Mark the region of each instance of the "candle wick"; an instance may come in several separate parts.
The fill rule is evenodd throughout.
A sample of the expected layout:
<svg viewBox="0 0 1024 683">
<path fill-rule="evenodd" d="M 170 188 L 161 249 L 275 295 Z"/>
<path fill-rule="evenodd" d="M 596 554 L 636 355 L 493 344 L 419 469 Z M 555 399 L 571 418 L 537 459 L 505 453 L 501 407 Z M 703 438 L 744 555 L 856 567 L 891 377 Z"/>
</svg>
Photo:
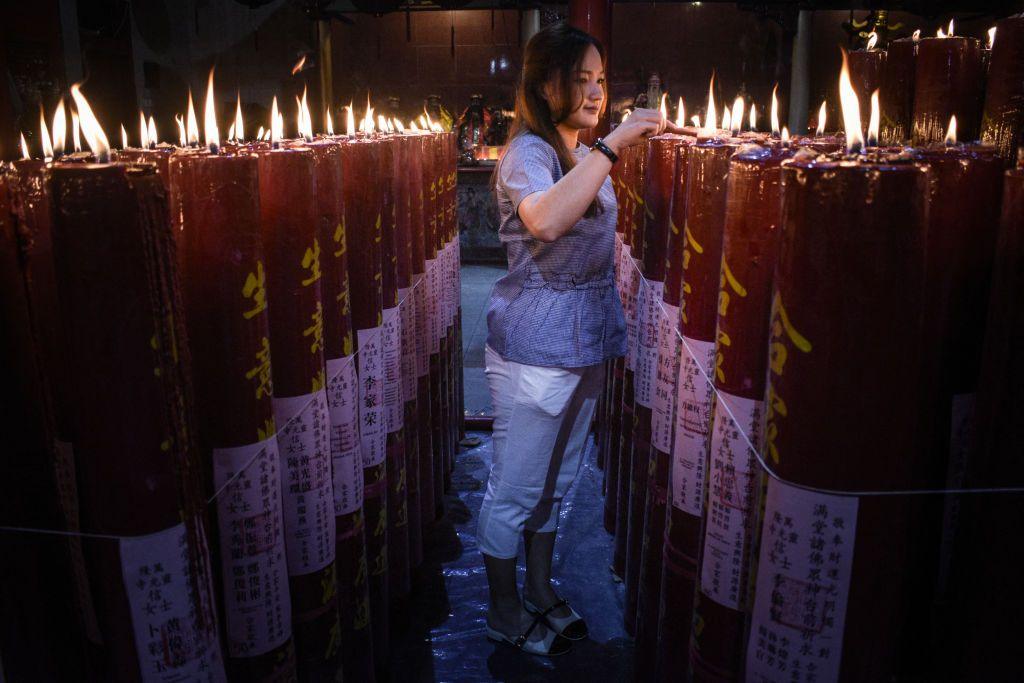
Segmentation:
<svg viewBox="0 0 1024 683">
<path fill-rule="evenodd" d="M 210 143 L 209 148 L 210 153 L 215 155 L 218 154 L 219 148 L 217 144 L 215 143 Z"/>
<path fill-rule="evenodd" d="M 103 164 L 109 163 L 109 153 L 105 152 L 101 152 L 97 154 L 97 162 Z"/>
</svg>

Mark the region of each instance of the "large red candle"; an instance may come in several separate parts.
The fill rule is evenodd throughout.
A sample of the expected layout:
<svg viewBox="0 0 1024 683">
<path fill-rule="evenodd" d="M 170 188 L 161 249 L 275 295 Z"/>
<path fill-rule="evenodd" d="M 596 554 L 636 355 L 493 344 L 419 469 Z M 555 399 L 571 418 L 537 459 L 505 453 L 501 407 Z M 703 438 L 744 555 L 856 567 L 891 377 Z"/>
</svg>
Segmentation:
<svg viewBox="0 0 1024 683">
<path fill-rule="evenodd" d="M 269 149 L 258 153 L 261 230 L 266 261 L 266 278 L 273 371 L 274 409 L 281 460 L 282 487 L 297 662 L 300 676 L 317 676 L 337 667 L 337 645 L 332 643 L 332 634 L 339 626 L 336 589 L 328 589 L 336 583 L 334 504 L 330 443 L 330 427 L 324 354 L 321 246 L 318 230 L 313 153 L 307 148 Z"/>
<path fill-rule="evenodd" d="M 384 414 L 387 433 L 386 460 L 388 487 L 388 565 L 389 595 L 392 600 L 404 598 L 410 592 L 406 464 L 405 466 L 404 405 L 401 380 L 401 322 L 398 302 L 397 182 L 399 155 L 398 139 L 392 135 L 380 138 L 380 181 L 383 195 L 381 231 L 382 292 L 383 318 L 382 338 L 384 367 Z"/>
<path fill-rule="evenodd" d="M 1004 161 L 1009 164 L 1016 160 L 1017 148 L 1021 145 L 1024 128 L 1024 15 L 1019 14 L 997 21 L 996 41 L 992 47 L 981 128 L 981 139 L 984 143 L 995 145 Z"/>
<path fill-rule="evenodd" d="M 424 530 L 435 520 L 435 508 L 433 481 L 433 468 L 434 454 L 433 444 L 430 365 L 429 312 L 430 303 L 427 289 L 425 251 L 425 218 L 423 182 L 423 153 L 425 136 L 418 134 L 410 134 L 409 139 L 410 150 L 407 169 L 409 187 L 410 213 L 412 287 L 415 333 L 415 367 L 418 422 L 418 448 L 419 464 L 418 468 L 419 524 Z"/>
<path fill-rule="evenodd" d="M 419 485 L 419 460 L 420 440 L 417 395 L 415 298 L 412 293 L 413 275 L 413 253 L 412 206 L 410 174 L 410 157 L 416 153 L 415 138 L 402 135 L 395 140 L 395 201 L 396 223 L 395 241 L 396 265 L 396 282 L 398 299 L 401 349 L 401 389 L 403 401 L 403 420 L 405 459 L 405 487 L 407 502 L 409 561 L 410 567 L 418 566 L 422 560 L 422 533 Z"/>
<path fill-rule="evenodd" d="M 666 255 L 671 226 L 672 202 L 677 149 L 684 141 L 680 135 L 663 135 L 650 139 L 647 146 L 647 172 L 644 193 L 645 210 L 644 233 L 644 280 L 640 298 L 640 323 L 638 333 L 637 371 L 635 377 L 636 425 L 634 431 L 634 451 L 647 473 L 645 490 L 639 493 L 639 517 L 635 531 L 639 537 L 634 563 L 637 580 L 636 597 L 636 670 L 638 678 L 646 678 L 653 673 L 657 639 L 657 625 L 668 470 L 668 454 L 652 448 L 653 418 L 659 402 L 657 393 L 663 312 L 662 304 L 666 282 Z M 632 568 L 627 556 L 627 576 Z"/>
<path fill-rule="evenodd" d="M 918 41 L 911 38 L 902 38 L 888 42 L 886 56 L 880 79 L 880 141 L 884 144 L 896 145 L 909 140 L 913 113 L 917 45 Z M 860 112 L 869 112 L 871 108 L 865 109 L 862 103 Z"/>
<path fill-rule="evenodd" d="M 799 659 L 805 671 L 812 663 L 821 680 L 884 680 L 894 673 L 911 576 L 906 570 L 922 498 L 839 495 L 833 492 L 918 489 L 926 479 L 927 401 L 931 354 L 922 353 L 918 362 L 907 363 L 908 350 L 928 348 L 924 323 L 929 168 L 890 154 L 877 154 L 854 160 L 822 158 L 796 159 L 784 165 L 781 245 L 772 298 L 765 408 L 764 459 L 777 476 L 800 487 L 771 478 L 766 493 L 745 674 L 770 680 L 790 680 L 778 671 L 779 661 Z M 888 397 L 880 411 L 879 396 Z"/>
<path fill-rule="evenodd" d="M 343 198 L 342 141 L 333 139 L 300 144 L 308 147 L 313 154 L 316 194 L 317 234 L 321 247 L 321 286 L 324 305 L 324 348 L 328 402 L 331 426 L 331 452 L 333 475 L 338 607 L 341 624 L 340 661 L 342 670 L 355 672 L 372 671 L 372 644 L 369 625 L 369 607 L 364 520 L 362 512 L 364 483 L 359 430 L 359 399 L 348 270 L 347 236 Z"/>
<path fill-rule="evenodd" d="M 680 313 L 682 340 L 676 398 L 676 421 L 671 476 L 671 505 L 668 512 L 662 592 L 662 613 L 673 615 L 675 623 L 661 635 L 662 647 L 668 651 L 664 675 L 678 675 L 687 669 L 686 651 L 689 644 L 701 515 L 703 510 L 706 462 L 711 412 L 711 388 L 706 378 L 712 376 L 714 363 L 714 343 L 729 160 L 739 145 L 729 140 L 712 139 L 699 141 L 688 149 L 685 221 L 683 225 L 683 273 Z"/>
<path fill-rule="evenodd" d="M 915 145 L 943 141 L 952 114 L 957 116 L 959 137 L 964 140 L 974 140 L 978 138 L 984 79 L 980 43 L 976 38 L 954 36 L 950 37 L 924 38 L 919 41 L 915 72 L 912 138 Z"/>
<path fill-rule="evenodd" d="M 195 443 L 189 357 L 178 288 L 178 277 L 164 189 L 153 168 L 106 164 L 55 164 L 48 169 L 53 225 L 53 248 L 62 338 L 67 361 L 68 400 L 84 532 L 120 536 L 120 541 L 86 543 L 95 603 L 105 648 L 100 677 L 106 680 L 134 680 L 170 670 L 183 678 L 220 680 L 224 675 L 217 634 L 199 474 L 200 464 Z M 172 636 L 192 645 L 169 662 L 164 652 L 166 639 Z M 150 582 L 159 581 L 160 611 L 154 614 Z"/>
<path fill-rule="evenodd" d="M 373 635 L 373 654 L 377 673 L 383 678 L 388 650 L 387 532 L 387 505 L 386 436 L 383 408 L 383 355 L 382 342 L 383 306 L 381 249 L 384 199 L 380 171 L 382 146 L 376 140 L 360 138 L 343 146 L 344 171 L 344 206 L 347 235 L 353 324 L 356 330 L 357 367 L 359 381 L 360 427 L 364 483 L 364 506 L 370 599 L 370 623 Z"/>
<path fill-rule="evenodd" d="M 695 680 L 738 680 L 743 651 L 749 575 L 749 557 L 754 540 L 754 522 L 762 478 L 761 469 L 740 431 L 758 446 L 767 364 L 766 353 L 772 284 L 779 236 L 781 185 L 780 163 L 793 154 L 789 148 L 743 146 L 730 162 L 718 302 L 714 382 L 717 389 L 708 462 L 708 494 L 701 534 L 701 549 L 694 620 L 704 625 L 692 635 L 690 662 Z"/>
<path fill-rule="evenodd" d="M 261 238 L 257 157 L 248 154 L 219 156 L 202 153 L 175 154 L 166 171 L 182 278 L 189 347 L 193 362 L 199 442 L 216 496 L 216 515 L 223 614 L 229 673 L 242 677 L 295 676 L 295 662 L 281 489 L 281 468 L 275 429 L 266 267 Z M 253 590 L 238 590 L 239 579 Z M 253 542 L 257 523 L 261 542 Z"/>
<path fill-rule="evenodd" d="M 883 73 L 887 60 L 887 54 L 886 50 L 863 49 L 851 51 L 847 53 L 850 80 L 859 102 L 860 112 L 870 112 L 871 95 L 880 88 Z M 866 131 L 868 116 L 863 116 L 863 125 Z"/>
<path fill-rule="evenodd" d="M 1024 318 L 1020 304 L 1024 291 L 1021 265 L 1024 260 L 1024 171 L 1017 169 L 1005 173 L 1002 206 L 978 393 L 977 442 L 966 465 L 965 487 L 1024 487 L 1024 462 L 1021 458 L 1020 424 L 1024 421 L 1024 358 Z M 970 494 L 961 497 L 960 537 L 956 546 L 957 610 L 954 623 L 974 623 L 966 634 L 962 655 L 957 638 L 951 644 L 960 660 L 951 675 L 960 679 L 997 680 L 1015 667 L 1017 644 L 1024 633 L 1015 614 L 1024 597 L 1018 570 L 1024 560 L 1021 544 L 1006 540 L 1017 538 L 1024 521 L 1021 493 Z"/>
<path fill-rule="evenodd" d="M 3 378 L 4 388 L 17 398 L 0 419 L 0 426 L 8 437 L 5 457 L 0 465 L 0 493 L 3 499 L 2 517 L 5 525 L 38 529 L 78 531 L 75 481 L 56 444 L 54 382 L 64 376 L 47 356 L 46 346 L 57 341 L 45 339 L 44 315 L 57 320 L 53 283 L 48 220 L 44 226 L 35 226 L 27 194 L 46 200 L 42 187 L 42 162 L 16 161 L 16 173 L 0 164 L 0 316 L 5 321 L 0 332 L 0 351 L 5 359 Z M 95 623 L 79 538 L 71 537 L 75 544 L 34 534 L 4 532 L 0 538 L 0 550 L 5 556 L 5 580 L 0 588 L 7 622 L 18 625 L 0 637 L 4 655 L 4 670 L 9 678 L 26 680 L 69 679 L 83 675 L 85 614 L 80 611 L 87 606 Z M 49 262 L 50 283 L 45 286 L 54 305 L 51 311 L 39 310 L 39 277 Z M 65 505 L 65 492 L 72 495 L 73 510 Z M 77 594 L 83 590 L 90 602 L 84 603 Z M 90 638 L 99 637 L 95 625 Z"/>
<path fill-rule="evenodd" d="M 663 302 L 664 311 L 662 335 L 665 341 L 659 353 L 657 394 L 662 406 L 655 411 L 653 430 L 653 444 L 658 463 L 656 467 L 661 468 L 664 459 L 666 497 L 662 514 L 662 533 L 658 598 L 657 652 L 655 656 L 655 671 L 659 679 L 672 676 L 671 652 L 661 644 L 682 637 L 672 631 L 682 625 L 669 606 L 678 601 L 671 591 L 678 583 L 667 577 L 665 568 L 670 565 L 679 566 L 675 550 L 665 539 L 669 532 L 668 489 L 672 460 L 676 414 L 676 386 L 681 358 L 681 336 L 679 310 L 682 292 L 684 271 L 684 250 L 687 246 L 685 233 L 682 228 L 686 225 L 688 164 L 690 147 L 696 142 L 696 137 L 687 137 L 677 149 L 673 181 L 670 231 L 668 236 L 665 284 Z"/>
<path fill-rule="evenodd" d="M 626 323 L 627 344 L 622 383 L 619 437 L 620 453 L 618 509 L 616 527 L 614 569 L 621 569 L 620 577 L 626 580 L 630 527 L 629 522 L 634 496 L 638 496 L 634 474 L 635 469 L 632 457 L 635 397 L 634 376 L 636 345 L 636 307 L 642 261 L 638 258 L 642 253 L 642 185 L 645 150 L 641 145 L 631 148 L 630 181 L 627 185 L 630 200 L 624 209 L 628 211 L 626 229 L 619 267 L 623 275 L 624 315 Z M 635 616 L 624 610 L 624 625 L 628 633 L 634 634 Z M 637 477 L 646 473 L 643 469 Z"/>
</svg>

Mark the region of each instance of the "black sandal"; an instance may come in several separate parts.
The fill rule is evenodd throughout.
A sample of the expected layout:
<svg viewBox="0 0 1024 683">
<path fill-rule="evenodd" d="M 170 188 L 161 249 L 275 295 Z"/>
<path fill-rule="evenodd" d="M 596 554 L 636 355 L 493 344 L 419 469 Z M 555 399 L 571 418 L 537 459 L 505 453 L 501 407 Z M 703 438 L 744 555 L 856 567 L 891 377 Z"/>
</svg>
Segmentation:
<svg viewBox="0 0 1024 683">
<path fill-rule="evenodd" d="M 545 619 L 550 627 L 563 638 L 572 641 L 582 640 L 588 637 L 589 633 L 586 623 L 580 615 L 571 607 L 566 599 L 560 599 L 545 610 L 541 611 L 534 605 L 524 598 L 524 607 L 530 613 Z M 569 617 L 554 617 L 549 613 L 562 606 L 567 607 L 571 613 Z"/>
<path fill-rule="evenodd" d="M 539 641 L 529 641 L 529 637 L 540 622 L 544 620 L 544 615 L 540 614 L 535 616 L 530 626 L 520 635 L 515 640 L 493 628 L 485 622 L 487 638 L 492 641 L 506 643 L 524 652 L 540 656 L 557 656 L 567 653 L 571 648 L 571 643 L 554 630 L 549 629 L 549 634 Z"/>
</svg>

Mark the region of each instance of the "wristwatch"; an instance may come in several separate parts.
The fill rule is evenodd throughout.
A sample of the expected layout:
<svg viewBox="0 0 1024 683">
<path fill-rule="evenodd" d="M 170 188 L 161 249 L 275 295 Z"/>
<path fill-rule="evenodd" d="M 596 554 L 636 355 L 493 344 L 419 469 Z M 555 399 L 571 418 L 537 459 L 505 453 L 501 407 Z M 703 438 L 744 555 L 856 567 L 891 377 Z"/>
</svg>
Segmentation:
<svg viewBox="0 0 1024 683">
<path fill-rule="evenodd" d="M 594 143 L 593 148 L 604 154 L 614 165 L 618 160 L 618 155 L 614 153 L 610 147 L 604 142 L 603 138 L 597 138 Z"/>
</svg>

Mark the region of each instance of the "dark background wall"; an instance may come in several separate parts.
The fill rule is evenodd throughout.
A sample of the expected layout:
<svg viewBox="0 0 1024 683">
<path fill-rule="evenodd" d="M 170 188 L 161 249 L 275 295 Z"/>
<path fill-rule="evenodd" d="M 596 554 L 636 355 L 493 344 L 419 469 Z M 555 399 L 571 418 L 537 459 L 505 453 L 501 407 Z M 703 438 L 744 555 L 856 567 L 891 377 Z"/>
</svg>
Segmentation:
<svg viewBox="0 0 1024 683">
<path fill-rule="evenodd" d="M 316 26 L 292 0 L 274 0 L 253 9 L 236 0 L 39 0 L 3 3 L 0 54 L 0 156 L 15 156 L 18 130 L 23 131 L 37 149 L 38 108 L 41 101 L 49 113 L 69 83 L 84 78 L 86 92 L 113 140 L 119 123 L 123 121 L 134 139 L 138 107 L 155 114 L 162 139 L 175 138 L 174 114 L 183 112 L 189 86 L 200 101 L 209 68 L 216 65 L 221 114 L 227 119 L 237 92 L 243 101 L 250 131 L 265 123 L 272 96 L 277 95 L 290 126 L 294 120 L 294 98 L 308 84 L 313 103 L 320 103 Z M 483 94 L 490 105 L 510 105 L 520 62 L 522 11 L 515 9 L 398 12 L 377 16 L 346 12 L 349 22 L 332 23 L 334 94 L 335 108 L 353 99 L 361 110 L 368 92 L 379 109 L 389 95 L 399 95 L 406 116 L 419 114 L 426 94 L 440 94 L 448 109 L 457 115 L 473 93 Z M 716 71 L 718 101 L 730 101 L 739 92 L 751 97 L 765 113 L 773 83 L 779 82 L 785 120 L 795 13 L 742 9 L 730 3 L 621 3 L 614 4 L 610 82 L 613 105 L 621 105 L 646 87 L 647 78 L 656 71 L 673 100 L 682 94 L 689 114 L 703 112 L 710 73 Z M 840 25 L 851 16 L 847 11 L 814 12 L 810 94 L 812 112 L 824 96 L 830 101 L 830 121 L 838 122 L 836 87 L 840 46 L 851 43 Z M 930 35 L 948 20 L 948 14 L 931 17 L 892 13 L 908 35 L 915 27 Z M 977 13 L 957 22 L 957 33 L 982 37 L 994 18 Z M 566 15 L 566 4 L 543 5 L 542 24 Z M 308 56 L 306 68 L 294 77 L 290 69 L 303 54 Z M 320 111 L 313 112 L 319 129 Z"/>
</svg>

